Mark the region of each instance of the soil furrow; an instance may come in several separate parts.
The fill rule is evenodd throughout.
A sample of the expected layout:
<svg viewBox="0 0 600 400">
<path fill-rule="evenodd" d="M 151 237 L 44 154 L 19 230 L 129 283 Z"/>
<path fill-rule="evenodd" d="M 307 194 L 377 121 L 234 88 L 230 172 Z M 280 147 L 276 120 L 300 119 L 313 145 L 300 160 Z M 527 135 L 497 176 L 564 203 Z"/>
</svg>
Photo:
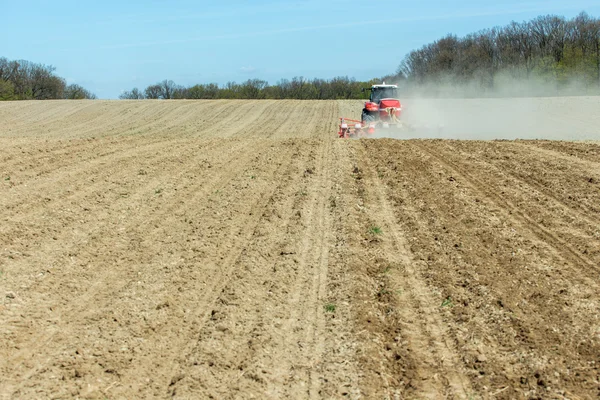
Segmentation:
<svg viewBox="0 0 600 400">
<path fill-rule="evenodd" d="M 319 398 L 321 376 L 310 372 L 318 369 L 324 344 L 318 338 L 323 335 L 324 325 L 324 317 L 323 312 L 325 287 L 327 280 L 328 253 L 331 240 L 329 232 L 331 224 L 326 204 L 329 198 L 330 189 L 329 185 L 328 164 L 331 160 L 330 153 L 330 141 L 326 140 L 318 144 L 318 153 L 315 157 L 314 166 L 307 169 L 304 174 L 317 175 L 316 182 L 310 184 L 306 190 L 307 204 L 301 210 L 300 222 L 305 228 L 299 241 L 300 247 L 297 251 L 296 267 L 299 280 L 293 287 L 289 297 L 290 316 L 280 329 L 284 338 L 274 352 L 287 355 L 283 358 L 276 361 L 280 376 L 278 380 L 282 381 L 287 389 L 283 394 L 292 398 Z M 276 394 L 276 388 L 270 387 L 269 391 Z"/>
<path fill-rule="evenodd" d="M 414 361 L 420 363 L 417 367 L 422 375 L 415 396 L 429 398 L 467 398 L 471 390 L 469 380 L 464 374 L 460 359 L 454 346 L 448 339 L 448 330 L 439 315 L 438 304 L 431 295 L 432 291 L 427 285 L 414 265 L 414 256 L 411 252 L 405 238 L 405 233 L 400 230 L 397 220 L 403 216 L 395 214 L 388 199 L 388 195 L 383 184 L 377 176 L 378 173 L 370 163 L 368 153 L 364 151 L 362 157 L 363 164 L 367 171 L 364 176 L 371 183 L 373 202 L 368 209 L 374 221 L 380 221 L 382 234 L 389 237 L 383 239 L 383 252 L 390 262 L 400 266 L 404 273 L 400 276 L 390 275 L 393 283 L 400 284 L 407 292 L 400 296 L 400 302 L 404 306 L 399 308 L 403 328 L 402 332 L 410 347 Z M 414 210 L 407 208 L 405 212 L 414 214 Z"/>
<path fill-rule="evenodd" d="M 205 344 L 203 339 L 207 337 L 213 339 L 213 335 L 226 334 L 232 330 L 248 328 L 235 322 L 235 328 L 230 322 L 227 326 L 221 325 L 223 317 L 227 315 L 232 302 L 237 307 L 240 300 L 236 292 L 240 288 L 248 285 L 246 274 L 249 268 L 242 261 L 253 246 L 253 241 L 259 236 L 263 221 L 269 214 L 268 208 L 283 187 L 287 187 L 293 158 L 298 145 L 290 143 L 283 152 L 276 155 L 277 162 L 271 161 L 269 165 L 269 170 L 265 171 L 265 179 L 278 183 L 273 184 L 267 189 L 255 200 L 250 213 L 246 212 L 246 219 L 242 225 L 242 230 L 236 234 L 236 239 L 228 249 L 219 268 L 211 278 L 214 282 L 206 296 L 203 306 L 198 308 L 198 313 L 194 317 L 195 333 L 179 346 L 170 367 L 170 380 L 177 383 L 185 377 L 190 365 L 207 367 L 215 367 L 216 363 L 224 362 L 226 360 L 204 360 L 205 356 L 211 354 L 204 349 Z M 186 396 L 180 388 L 180 384 L 173 384 L 169 389 L 169 394 L 173 396 L 178 395 Z M 225 373 L 218 378 L 221 382 L 215 384 L 216 391 L 227 377 Z M 243 362 L 244 358 L 239 353 L 236 358 L 236 362 Z M 249 306 L 261 306 L 246 298 Z M 261 251 L 268 251 L 268 246 L 261 245 Z M 228 317 L 235 321 L 235 314 Z M 257 295 L 249 293 L 243 297 Z M 189 379 L 194 380 L 193 371 Z M 247 313 L 242 315 L 247 318 Z"/>
<path fill-rule="evenodd" d="M 560 157 L 570 162 L 572 161 L 579 162 L 589 163 L 589 165 L 595 165 L 598 169 L 600 166 L 600 145 L 588 142 L 575 142 L 553 141 L 519 141 L 512 144 L 522 147 L 527 153 L 531 151 L 553 157 Z"/>
<path fill-rule="evenodd" d="M 533 158 L 527 162 L 528 167 L 524 170 L 522 161 L 516 162 L 511 159 L 527 160 L 529 156 L 520 151 L 514 153 L 506 149 L 504 143 L 496 146 L 482 143 L 462 143 L 452 142 L 447 150 L 452 153 L 459 153 L 462 158 L 469 159 L 469 164 L 480 171 L 484 171 L 490 187 L 508 197 L 518 188 L 518 194 L 523 198 L 515 200 L 519 206 L 540 205 L 527 213 L 569 243 L 578 251 L 589 256 L 595 263 L 599 263 L 600 247 L 594 245 L 597 228 L 600 224 L 600 212 L 593 204 L 600 202 L 600 192 L 596 194 L 588 190 L 582 185 L 578 185 L 578 181 L 589 186 L 590 171 L 571 168 L 563 171 L 560 167 L 554 168 L 551 174 L 547 172 L 549 161 Z M 498 154 L 498 146 L 503 157 L 499 157 L 489 154 Z"/>
<path fill-rule="evenodd" d="M 119 276 L 121 269 L 127 265 L 119 261 L 117 266 L 103 272 L 101 279 L 89 277 L 89 281 L 94 283 L 85 289 L 84 293 L 76 299 L 69 302 L 66 308 L 61 307 L 53 314 L 53 320 L 68 322 L 71 325 L 77 326 L 76 319 L 86 320 L 86 313 L 80 314 L 84 311 L 91 300 L 101 294 L 109 301 L 113 297 L 110 293 L 117 293 L 131 281 Z M 248 167 L 243 163 L 234 165 L 238 168 L 228 171 L 228 176 L 220 175 L 210 176 L 213 184 L 208 181 L 196 185 L 200 191 L 194 190 L 194 186 L 188 189 L 195 197 L 210 194 L 214 188 L 214 184 L 225 185 L 242 169 Z M 25 345 L 26 353 L 18 352 L 11 360 L 14 364 L 18 364 L 18 360 L 36 353 L 36 349 L 40 348 L 57 334 L 62 332 L 58 329 L 52 329 L 49 334 L 45 334 L 44 338 L 35 338 L 30 345 Z M 67 252 L 76 254 L 88 247 L 88 240 L 81 240 L 76 244 L 84 247 L 78 251 L 76 247 L 71 247 Z M 239 154 L 233 152 L 225 164 L 229 164 L 234 159 L 243 161 Z M 42 370 L 43 364 L 39 365 L 29 372 L 28 376 L 33 377 L 36 372 Z M 92 231 L 87 234 L 88 237 L 99 236 L 104 236 L 101 231 Z M 152 219 L 143 222 L 143 226 L 153 226 Z M 172 203 L 170 207 L 182 207 L 182 202 Z M 255 157 L 254 153 L 246 152 L 248 160 Z M 143 190 L 134 194 L 143 196 L 147 191 Z M 163 214 L 152 217 L 156 222 Z M 101 310 L 102 306 L 95 300 L 96 307 Z M 196 163 L 187 163 L 193 168 L 197 168 Z M 188 171 L 178 171 L 181 176 Z M 244 143 L 238 143 L 239 149 Z M 166 209 L 165 213 L 174 213 Z M 56 362 L 55 358 L 47 360 Z M 168 176 L 168 170 L 163 173 Z M 90 253 L 93 257 L 94 250 Z M 146 212 L 151 211 L 147 208 Z M 132 221 L 135 225 L 137 222 Z"/>
<path fill-rule="evenodd" d="M 580 342 L 595 348 L 596 344 L 587 342 L 599 319 L 586 317 L 589 308 L 596 309 L 586 298 L 595 298 L 599 286 L 592 280 L 578 273 L 547 245 L 530 237 L 530 233 L 516 224 L 493 203 L 485 200 L 452 170 L 447 170 L 412 142 L 386 141 L 369 145 L 370 152 L 375 155 L 378 175 L 388 183 L 390 198 L 397 209 L 404 214 L 401 224 L 408 233 L 411 249 L 416 255 L 416 265 L 426 265 L 421 271 L 442 305 L 440 309 L 450 329 L 450 337 L 457 345 L 476 394 L 493 393 L 504 388 L 502 398 L 526 397 L 541 393 L 548 395 L 557 391 L 534 384 L 539 380 L 554 380 L 546 371 L 554 369 L 561 377 L 563 387 L 576 388 L 584 382 L 590 388 L 589 374 L 578 373 L 577 383 L 572 383 L 566 375 L 568 370 L 584 371 L 591 361 L 588 350 L 583 351 Z M 440 149 L 436 149 L 435 154 L 446 154 Z M 559 371 L 557 365 L 564 365 L 565 369 Z M 433 141 L 430 146 L 444 144 Z"/>
<path fill-rule="evenodd" d="M 487 198 L 493 201 L 504 209 L 509 210 L 512 217 L 518 224 L 529 230 L 533 233 L 541 240 L 553 247 L 557 253 L 561 253 L 562 257 L 576 264 L 586 265 L 590 268 L 600 270 L 596 263 L 583 255 L 564 240 L 554 233 L 539 224 L 522 211 L 509 200 L 503 197 L 495 191 L 489 189 L 489 186 L 484 183 L 454 161 L 447 155 L 443 157 L 430 150 L 425 146 L 419 146 L 432 157 L 456 173 L 465 177 L 473 186 L 478 191 Z"/>
<path fill-rule="evenodd" d="M 168 145 L 172 145 L 174 141 L 160 140 L 154 140 L 141 145 L 133 143 L 129 146 L 116 145 L 112 150 L 102 146 L 102 153 L 89 155 L 85 158 L 81 157 L 65 165 L 61 165 L 53 169 L 36 170 L 39 166 L 45 169 L 47 165 L 40 160 L 26 161 L 26 166 L 18 168 L 27 172 L 20 173 L 15 171 L 11 178 L 12 185 L 8 194 L 0 204 L 7 209 L 18 209 L 20 214 L 33 204 L 24 204 L 25 202 L 32 203 L 32 197 L 37 198 L 38 202 L 43 202 L 43 195 L 52 191 L 56 188 L 63 188 L 65 193 L 58 196 L 62 198 L 78 194 L 80 187 L 101 186 L 107 183 L 101 180 L 102 176 L 97 176 L 94 172 L 108 164 L 116 168 L 120 171 L 127 171 L 130 163 L 139 163 L 141 157 L 146 157 L 161 150 Z M 179 148 L 185 148 L 186 144 L 179 142 Z M 165 153 L 164 158 L 173 157 L 172 154 Z M 71 185 L 67 182 L 77 182 L 80 186 Z M 103 177 L 107 179 L 112 176 L 111 172 Z M 39 205 L 34 200 L 33 205 Z M 16 198 L 16 202 L 10 202 Z M 75 172 L 70 171 L 75 168 Z"/>
</svg>

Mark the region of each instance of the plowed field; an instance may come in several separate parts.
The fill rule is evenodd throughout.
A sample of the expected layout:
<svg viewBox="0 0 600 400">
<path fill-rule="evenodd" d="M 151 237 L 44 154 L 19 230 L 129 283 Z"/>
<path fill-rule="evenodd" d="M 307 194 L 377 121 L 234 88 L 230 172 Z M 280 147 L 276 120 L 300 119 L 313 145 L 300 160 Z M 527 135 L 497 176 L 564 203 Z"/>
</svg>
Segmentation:
<svg viewBox="0 0 600 400">
<path fill-rule="evenodd" d="M 336 140 L 336 117 L 356 117 L 361 102 L 237 101 L 99 101 L 65 102 L 0 102 L 0 398 L 349 398 L 354 399 L 435 398 L 553 398 L 590 399 L 600 397 L 600 144 L 592 142 L 413 140 Z M 596 99 L 584 99 L 588 114 L 578 109 L 565 117 L 573 128 L 572 137 L 600 132 Z M 542 105 L 549 118 L 557 119 L 554 107 Z"/>
</svg>

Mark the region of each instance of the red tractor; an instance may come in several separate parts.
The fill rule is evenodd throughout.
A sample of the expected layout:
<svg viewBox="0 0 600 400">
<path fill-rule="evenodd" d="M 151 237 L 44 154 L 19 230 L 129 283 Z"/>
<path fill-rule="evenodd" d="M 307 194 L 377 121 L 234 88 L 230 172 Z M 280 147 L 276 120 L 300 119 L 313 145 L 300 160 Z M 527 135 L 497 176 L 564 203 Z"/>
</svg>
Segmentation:
<svg viewBox="0 0 600 400">
<path fill-rule="evenodd" d="M 340 118 L 340 122 L 338 134 L 339 138 L 358 137 L 367 137 L 374 134 L 376 128 L 401 128 L 400 118 L 402 111 L 402 106 L 400 102 L 397 98 L 397 85 L 386 85 L 384 81 L 382 85 L 374 85 L 368 89 L 363 89 L 363 92 L 367 90 L 371 91 L 369 100 L 365 104 L 360 121 L 344 118 Z M 350 126 L 347 122 L 351 122 Z"/>
<path fill-rule="evenodd" d="M 368 90 L 371 92 L 369 101 L 365 103 L 361 118 L 363 125 L 367 125 L 374 123 L 376 127 L 381 127 L 396 126 L 400 123 L 399 119 L 402 112 L 402 106 L 400 102 L 397 98 L 397 85 L 386 85 L 385 82 L 380 85 L 374 85 L 369 89 L 363 89 L 363 91 Z"/>
</svg>

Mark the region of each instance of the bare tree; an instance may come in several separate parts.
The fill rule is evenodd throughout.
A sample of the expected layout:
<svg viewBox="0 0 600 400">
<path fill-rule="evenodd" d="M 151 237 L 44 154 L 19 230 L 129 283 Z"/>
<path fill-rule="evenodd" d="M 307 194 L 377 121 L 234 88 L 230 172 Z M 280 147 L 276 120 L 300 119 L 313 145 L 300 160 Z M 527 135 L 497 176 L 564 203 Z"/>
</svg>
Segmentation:
<svg viewBox="0 0 600 400">
<path fill-rule="evenodd" d="M 136 87 L 130 91 L 126 91 L 120 94 L 119 97 L 121 99 L 130 99 L 132 100 L 143 99 L 145 98 L 143 93 Z"/>
<path fill-rule="evenodd" d="M 150 99 L 157 99 L 161 98 L 162 93 L 162 89 L 160 85 L 150 85 L 152 86 L 148 86 L 145 90 L 145 98 Z"/>
<path fill-rule="evenodd" d="M 67 99 L 77 100 L 86 99 L 96 99 L 96 96 L 88 90 L 77 84 L 71 84 L 66 87 L 64 91 L 64 98 Z"/>
<path fill-rule="evenodd" d="M 164 80 L 157 85 L 161 88 L 160 98 L 165 99 L 172 99 L 175 91 L 179 87 L 171 80 Z"/>
</svg>

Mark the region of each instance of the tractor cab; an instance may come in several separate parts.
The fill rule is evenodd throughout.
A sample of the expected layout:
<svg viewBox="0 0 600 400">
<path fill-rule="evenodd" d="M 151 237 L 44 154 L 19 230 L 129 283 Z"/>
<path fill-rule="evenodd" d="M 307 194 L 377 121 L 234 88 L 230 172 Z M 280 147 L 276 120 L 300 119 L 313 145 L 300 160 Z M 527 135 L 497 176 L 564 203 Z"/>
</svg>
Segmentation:
<svg viewBox="0 0 600 400">
<path fill-rule="evenodd" d="M 388 85 L 382 84 L 384 85 L 374 85 L 371 89 L 370 102 L 375 103 L 379 103 L 383 99 L 397 99 L 398 95 L 397 86 L 395 85 Z"/>
</svg>

